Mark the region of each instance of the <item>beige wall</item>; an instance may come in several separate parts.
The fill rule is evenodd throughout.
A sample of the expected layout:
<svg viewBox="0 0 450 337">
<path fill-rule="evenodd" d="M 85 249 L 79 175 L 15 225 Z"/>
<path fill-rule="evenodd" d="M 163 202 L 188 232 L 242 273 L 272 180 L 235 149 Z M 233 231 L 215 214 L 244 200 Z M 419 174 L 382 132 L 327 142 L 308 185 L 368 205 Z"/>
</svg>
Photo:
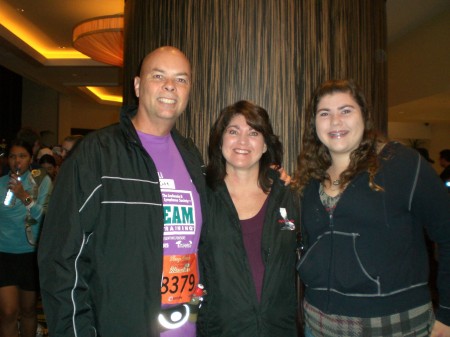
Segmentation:
<svg viewBox="0 0 450 337">
<path fill-rule="evenodd" d="M 71 134 L 71 128 L 92 129 L 98 129 L 111 124 L 118 122 L 120 107 L 116 106 L 104 105 L 96 103 L 96 102 L 84 99 L 75 95 L 60 95 L 59 106 L 59 123 L 58 127 L 59 135 L 59 142 L 61 143 L 66 136 Z"/>
<path fill-rule="evenodd" d="M 388 46 L 388 100 L 390 119 L 388 127 L 388 134 L 391 139 L 403 140 L 407 144 L 409 139 L 420 139 L 429 152 L 430 156 L 435 162 L 433 166 L 437 172 L 441 172 L 438 162 L 439 152 L 444 148 L 450 149 L 450 119 L 446 95 L 450 90 L 450 45 L 449 41 L 450 27 L 450 10 L 443 13 L 397 40 Z M 410 121 L 401 123 L 393 113 L 404 109 L 410 114 Z M 395 118 L 396 122 L 392 122 Z"/>
<path fill-rule="evenodd" d="M 443 170 L 439 165 L 438 160 L 439 162 L 439 152 L 444 149 L 450 149 L 450 124 L 434 124 L 431 126 L 432 132 L 432 136 L 430 139 L 430 145 L 428 149 L 431 157 L 435 162 L 433 166 L 439 173 Z"/>
<path fill-rule="evenodd" d="M 24 78 L 23 80 L 22 95 L 22 127 L 30 127 L 38 132 L 48 130 L 52 132 L 52 134 L 49 140 L 50 144 L 57 144 L 58 124 L 58 94 L 56 91 L 46 87 L 41 86 L 31 81 Z"/>
<path fill-rule="evenodd" d="M 389 107 L 403 103 L 416 100 L 450 90 L 450 45 L 449 41 L 450 35 L 450 10 L 436 17 L 392 43 L 388 45 L 388 103 Z"/>
<path fill-rule="evenodd" d="M 30 127 L 39 132 L 46 130 L 53 132 L 50 138 L 51 144 L 60 144 L 65 137 L 71 134 L 71 128 L 92 129 L 98 129 L 111 124 L 118 122 L 120 107 L 100 104 L 92 100 L 80 97 L 76 94 L 62 94 L 50 88 L 39 85 L 34 82 L 27 79 L 23 79 L 22 112 L 22 126 Z"/>
<path fill-rule="evenodd" d="M 450 144 L 449 140 L 450 134 L 450 124 L 440 124 L 438 123 L 426 125 L 423 123 L 408 123 L 390 122 L 388 126 L 390 139 L 399 141 L 406 145 L 410 145 L 410 141 L 414 139 L 421 142 L 420 146 L 428 149 L 430 157 L 436 162 L 432 165 L 439 174 L 443 170 L 439 165 L 439 152 L 445 148 L 450 149 Z"/>
</svg>

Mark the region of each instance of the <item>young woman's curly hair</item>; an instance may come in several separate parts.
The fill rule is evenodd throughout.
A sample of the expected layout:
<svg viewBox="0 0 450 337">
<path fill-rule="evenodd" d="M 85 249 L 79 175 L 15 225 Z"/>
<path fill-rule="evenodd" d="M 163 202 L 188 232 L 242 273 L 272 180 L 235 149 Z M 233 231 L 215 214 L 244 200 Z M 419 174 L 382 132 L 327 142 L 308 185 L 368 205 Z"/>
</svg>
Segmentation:
<svg viewBox="0 0 450 337">
<path fill-rule="evenodd" d="M 369 173 L 369 185 L 373 190 L 380 191 L 382 188 L 374 183 L 374 178 L 378 170 L 379 165 L 377 155 L 377 150 L 378 146 L 383 140 L 377 136 L 370 112 L 365 96 L 358 86 L 351 80 L 330 80 L 323 83 L 316 89 L 307 112 L 303 138 L 302 151 L 297 160 L 297 168 L 295 172 L 292 185 L 295 190 L 302 194 L 304 188 L 312 178 L 323 182 L 330 179 L 327 170 L 332 165 L 332 160 L 328 148 L 319 140 L 316 130 L 316 115 L 318 104 L 324 96 L 337 93 L 349 93 L 356 102 L 361 110 L 364 123 L 364 132 L 360 145 L 350 155 L 350 163 L 347 169 L 341 173 L 340 178 L 341 182 L 341 186 L 344 186 L 359 173 L 364 171 Z"/>
<path fill-rule="evenodd" d="M 242 100 L 224 108 L 220 113 L 218 118 L 211 128 L 209 141 L 208 152 L 209 162 L 206 171 L 206 179 L 209 186 L 214 189 L 219 183 L 223 181 L 226 175 L 226 162 L 222 152 L 223 135 L 233 117 L 237 115 L 242 115 L 246 120 L 247 124 L 257 131 L 261 133 L 267 146 L 267 150 L 260 159 L 259 164 L 259 172 L 258 181 L 259 185 L 264 192 L 269 193 L 272 183 L 269 177 L 269 173 L 271 165 L 280 166 L 283 158 L 283 148 L 278 136 L 274 134 L 267 111 L 261 107 L 250 102 Z"/>
</svg>

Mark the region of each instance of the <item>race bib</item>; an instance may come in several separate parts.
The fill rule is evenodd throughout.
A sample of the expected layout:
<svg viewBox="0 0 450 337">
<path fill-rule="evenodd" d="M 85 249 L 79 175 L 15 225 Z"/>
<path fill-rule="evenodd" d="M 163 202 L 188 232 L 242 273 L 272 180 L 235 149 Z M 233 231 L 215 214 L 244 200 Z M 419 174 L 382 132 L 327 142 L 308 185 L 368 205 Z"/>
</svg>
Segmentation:
<svg viewBox="0 0 450 337">
<path fill-rule="evenodd" d="M 163 269 L 163 274 L 161 288 L 162 304 L 173 304 L 186 303 L 190 301 L 193 292 L 198 282 L 197 254 L 193 253 L 192 254 L 180 255 L 172 255 L 164 256 Z"/>
</svg>

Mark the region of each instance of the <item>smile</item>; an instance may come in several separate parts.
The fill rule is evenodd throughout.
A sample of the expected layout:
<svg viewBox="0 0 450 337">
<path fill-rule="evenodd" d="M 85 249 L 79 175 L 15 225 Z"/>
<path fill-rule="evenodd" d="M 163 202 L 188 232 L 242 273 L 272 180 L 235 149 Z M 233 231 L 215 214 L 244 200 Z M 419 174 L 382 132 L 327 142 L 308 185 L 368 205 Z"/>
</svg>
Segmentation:
<svg viewBox="0 0 450 337">
<path fill-rule="evenodd" d="M 346 135 L 347 133 L 348 135 L 348 131 L 331 131 L 333 132 L 329 132 L 329 136 L 332 138 L 340 138 Z"/>
<path fill-rule="evenodd" d="M 234 153 L 235 152 L 239 154 L 248 154 L 251 152 L 247 150 L 238 149 L 234 149 Z"/>
<path fill-rule="evenodd" d="M 175 104 L 176 102 L 176 100 L 175 99 L 163 98 L 158 98 L 158 101 L 165 104 Z"/>
</svg>

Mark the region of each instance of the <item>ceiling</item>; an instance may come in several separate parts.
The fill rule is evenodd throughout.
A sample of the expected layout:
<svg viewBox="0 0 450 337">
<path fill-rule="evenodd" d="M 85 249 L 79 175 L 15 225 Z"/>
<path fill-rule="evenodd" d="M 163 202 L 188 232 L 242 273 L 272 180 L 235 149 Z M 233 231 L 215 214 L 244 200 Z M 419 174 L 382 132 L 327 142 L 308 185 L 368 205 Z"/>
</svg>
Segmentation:
<svg viewBox="0 0 450 337">
<path fill-rule="evenodd" d="M 23 0 L 0 0 L 0 64 L 9 69 L 25 77 L 63 93 L 75 92 L 84 95 L 89 95 L 99 101 L 101 100 L 84 88 L 87 87 L 99 87 L 106 95 L 121 96 L 122 68 L 110 66 L 92 60 L 75 50 L 72 46 L 72 31 L 75 26 L 83 21 L 96 17 L 123 13 L 124 5 L 124 0 L 41 0 L 37 1 Z M 113 104 L 109 99 L 101 102 Z"/>
<path fill-rule="evenodd" d="M 101 16 L 123 13 L 124 0 L 41 0 L 37 1 L 23 0 L 0 0 L 0 65 L 36 82 L 64 93 L 76 93 L 82 95 L 89 95 L 101 103 L 110 104 L 121 104 L 112 102 L 112 98 L 102 100 L 84 88 L 89 86 L 103 88 L 103 93 L 112 96 L 121 96 L 122 69 L 118 67 L 109 66 L 92 60 L 72 48 L 72 30 L 77 24 L 88 19 Z M 387 0 L 387 18 L 388 44 L 393 43 L 430 20 L 441 12 L 450 10 L 450 0 Z M 396 121 L 430 121 L 430 111 L 434 112 L 433 120 L 450 123 L 450 92 L 435 92 L 425 97 L 415 97 L 389 108 L 389 119 Z"/>
</svg>

